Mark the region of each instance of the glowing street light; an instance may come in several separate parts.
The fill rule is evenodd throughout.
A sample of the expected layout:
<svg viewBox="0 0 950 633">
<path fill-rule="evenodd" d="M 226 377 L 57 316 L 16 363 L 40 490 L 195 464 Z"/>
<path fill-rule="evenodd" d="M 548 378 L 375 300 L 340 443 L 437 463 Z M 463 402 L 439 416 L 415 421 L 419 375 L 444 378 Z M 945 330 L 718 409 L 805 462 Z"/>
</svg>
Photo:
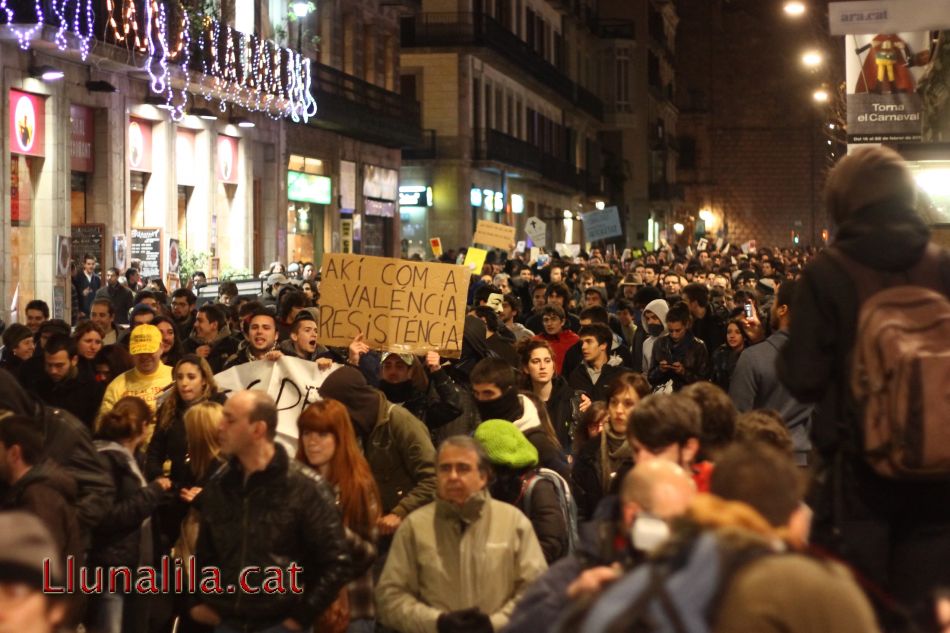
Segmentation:
<svg viewBox="0 0 950 633">
<path fill-rule="evenodd" d="M 815 102 L 820 103 L 827 103 L 830 98 L 828 91 L 823 88 L 819 88 L 813 92 L 813 98 Z"/>
<path fill-rule="evenodd" d="M 673 229 L 676 234 L 679 235 L 683 233 L 685 229 L 685 226 L 681 223 L 678 222 L 673 224 Z"/>
<path fill-rule="evenodd" d="M 802 54 L 801 59 L 802 63 L 807 67 L 811 68 L 815 68 L 819 66 L 823 63 L 823 56 L 819 51 L 809 50 Z"/>
<path fill-rule="evenodd" d="M 804 14 L 806 10 L 805 4 L 802 2 L 793 0 L 785 2 L 783 9 L 786 14 L 793 17 L 798 17 Z"/>
</svg>

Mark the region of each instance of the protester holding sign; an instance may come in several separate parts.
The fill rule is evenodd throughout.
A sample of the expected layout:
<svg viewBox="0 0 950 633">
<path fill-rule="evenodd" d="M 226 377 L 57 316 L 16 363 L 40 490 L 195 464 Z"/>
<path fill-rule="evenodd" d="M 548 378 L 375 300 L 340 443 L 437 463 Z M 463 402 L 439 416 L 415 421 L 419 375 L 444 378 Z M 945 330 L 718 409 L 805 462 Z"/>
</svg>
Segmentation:
<svg viewBox="0 0 950 633">
<path fill-rule="evenodd" d="M 379 387 L 389 401 L 404 407 L 427 426 L 433 437 L 445 435 L 442 427 L 458 419 L 459 425 L 452 425 L 456 432 L 469 432 L 477 423 L 471 396 L 455 383 L 441 365 L 441 358 L 437 352 L 428 352 L 423 362 L 413 355 L 387 352 L 382 355 Z"/>
<path fill-rule="evenodd" d="M 431 501 L 435 490 L 435 450 L 424 424 L 403 407 L 389 402 L 383 393 L 368 385 L 364 376 L 356 368 L 345 366 L 337 369 L 325 379 L 320 389 L 321 397 L 338 400 L 346 406 L 368 462 L 380 489 L 383 515 L 378 524 L 381 534 L 392 535 L 408 514 Z"/>
<path fill-rule="evenodd" d="M 252 314 L 244 326 L 245 340 L 239 346 L 237 351 L 225 363 L 225 369 L 249 362 L 262 359 L 275 360 L 279 357 L 280 351 L 276 349 L 278 332 L 278 325 L 276 315 L 265 309 L 260 309 Z"/>
</svg>

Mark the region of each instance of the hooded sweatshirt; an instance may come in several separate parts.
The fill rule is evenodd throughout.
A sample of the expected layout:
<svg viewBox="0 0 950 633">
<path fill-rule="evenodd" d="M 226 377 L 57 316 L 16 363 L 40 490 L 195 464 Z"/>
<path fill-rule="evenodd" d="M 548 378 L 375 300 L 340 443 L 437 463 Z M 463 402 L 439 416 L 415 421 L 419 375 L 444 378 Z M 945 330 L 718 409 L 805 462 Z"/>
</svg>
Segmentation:
<svg viewBox="0 0 950 633">
<path fill-rule="evenodd" d="M 669 310 L 669 306 L 665 300 L 661 299 L 656 299 L 647 304 L 643 313 L 650 312 L 657 316 L 663 325 L 663 330 L 661 335 L 667 333 L 666 320 L 667 314 Z M 642 368 L 644 373 L 649 372 L 652 356 L 654 342 L 660 337 L 649 335 L 643 344 L 643 349 Z"/>
</svg>

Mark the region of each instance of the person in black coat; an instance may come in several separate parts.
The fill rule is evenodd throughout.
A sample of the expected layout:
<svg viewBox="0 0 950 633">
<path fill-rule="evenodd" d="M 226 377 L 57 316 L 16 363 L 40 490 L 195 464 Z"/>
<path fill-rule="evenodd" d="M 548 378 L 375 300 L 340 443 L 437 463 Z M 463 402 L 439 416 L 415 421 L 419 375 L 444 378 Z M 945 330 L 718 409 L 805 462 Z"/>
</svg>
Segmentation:
<svg viewBox="0 0 950 633">
<path fill-rule="evenodd" d="M 602 324 L 584 325 L 579 333 L 582 350 L 583 360 L 571 373 L 568 377 L 568 382 L 571 388 L 585 394 L 593 402 L 607 400 L 607 388 L 612 380 L 627 370 L 618 364 L 611 364 L 611 360 L 608 356 L 608 350 L 614 335 L 607 326 Z"/>
<path fill-rule="evenodd" d="M 45 372 L 40 379 L 30 385 L 30 391 L 47 405 L 64 409 L 76 416 L 92 431 L 106 385 L 96 381 L 91 365 L 87 363 L 80 363 L 76 342 L 68 336 L 61 334 L 55 334 L 48 340 L 43 352 Z"/>
<path fill-rule="evenodd" d="M 112 409 L 101 418 L 97 434 L 96 448 L 106 460 L 116 489 L 115 502 L 94 533 L 89 563 L 96 567 L 124 566 L 133 569 L 154 564 L 152 515 L 162 505 L 171 500 L 170 490 L 173 483 L 163 476 L 148 484 L 141 470 L 135 454 L 146 437 L 145 428 L 152 415 L 148 406 L 141 398 L 127 396 L 120 399 Z M 117 587 L 115 593 L 96 594 L 91 601 L 87 621 L 94 630 L 109 633 L 147 629 L 151 601 L 149 595 Z"/>
<path fill-rule="evenodd" d="M 79 519 L 84 548 L 88 546 L 90 532 L 100 524 L 112 505 L 115 493 L 115 488 L 104 461 L 93 445 L 89 429 L 73 415 L 66 411 L 47 406 L 27 393 L 11 374 L 0 368 L 0 414 L 6 411 L 31 419 L 43 438 L 43 458 L 51 459 L 76 481 L 78 489 L 75 504 Z"/>
<path fill-rule="evenodd" d="M 75 293 L 78 300 L 80 311 L 79 315 L 74 315 L 78 319 L 83 319 L 87 318 L 91 311 L 91 305 L 102 285 L 100 276 L 95 273 L 96 261 L 96 257 L 88 253 L 83 256 L 82 269 L 74 276 L 72 281 Z"/>
<path fill-rule="evenodd" d="M 933 612 L 930 597 L 936 587 L 950 585 L 950 508 L 950 485 L 945 481 L 924 482 L 889 479 L 874 473 L 862 452 L 862 406 L 852 396 L 850 359 L 855 348 L 859 307 L 858 285 L 838 257 L 880 278 L 879 288 L 909 282 L 916 267 L 924 263 L 935 271 L 938 293 L 950 298 L 950 252 L 932 243 L 931 232 L 917 210 L 917 189 L 914 177 L 899 154 L 887 147 L 863 148 L 841 160 L 827 178 L 826 193 L 829 214 L 836 228 L 831 252 L 821 252 L 804 269 L 791 308 L 792 315 L 788 342 L 779 353 L 778 377 L 798 401 L 816 403 L 811 435 L 812 443 L 820 458 L 816 481 L 822 482 L 810 504 L 815 512 L 813 538 L 855 567 L 863 576 L 921 614 Z"/>
<path fill-rule="evenodd" d="M 433 351 L 426 354 L 424 363 L 417 356 L 388 352 L 382 353 L 379 373 L 379 388 L 391 403 L 401 405 L 427 426 L 435 446 L 437 438 L 461 433 L 466 434 L 473 431 L 478 422 L 471 396 L 453 381 L 448 372 L 443 369 L 439 353 Z"/>
<path fill-rule="evenodd" d="M 564 377 L 555 373 L 554 353 L 547 341 L 539 339 L 528 339 L 518 346 L 523 376 L 523 387 L 531 391 L 542 402 L 561 445 L 569 456 L 573 451 L 575 429 L 578 419 L 590 405 L 590 400 L 587 396 L 575 392 Z"/>
</svg>

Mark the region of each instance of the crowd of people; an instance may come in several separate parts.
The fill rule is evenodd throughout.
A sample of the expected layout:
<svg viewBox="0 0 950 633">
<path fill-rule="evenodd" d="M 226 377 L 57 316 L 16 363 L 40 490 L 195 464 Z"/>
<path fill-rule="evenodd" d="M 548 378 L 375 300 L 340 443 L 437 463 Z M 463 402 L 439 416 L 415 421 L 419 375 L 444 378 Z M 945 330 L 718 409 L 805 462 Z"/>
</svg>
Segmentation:
<svg viewBox="0 0 950 633">
<path fill-rule="evenodd" d="M 472 281 L 459 358 L 371 350 L 360 334 L 345 348 L 326 347 L 318 338 L 319 275 L 312 265 L 271 269 L 260 297 L 241 296 L 233 283 L 220 283 L 216 299 L 200 303 L 193 289 L 141 288 L 136 272 L 110 269 L 101 288 L 90 256 L 75 280 L 74 324 L 50 318 L 48 304 L 36 299 L 25 307 L 26 322 L 5 326 L 0 370 L 0 630 L 43 630 L 276 632 L 304 630 L 487 633 L 494 631 L 933 631 L 950 623 L 950 486 L 938 473 L 924 481 L 885 476 L 861 447 L 863 406 L 852 392 L 850 365 L 866 283 L 854 280 L 839 258 L 878 272 L 880 287 L 924 285 L 950 297 L 950 255 L 930 244 L 928 227 L 916 215 L 913 180 L 897 154 L 877 147 L 844 158 L 828 179 L 829 210 L 837 228 L 832 248 L 737 248 L 714 239 L 647 252 L 594 249 L 575 258 L 493 254 Z M 283 355 L 334 368 L 298 419 L 294 443 L 280 441 L 273 396 L 258 390 L 224 393 L 215 375 L 248 362 L 274 362 Z M 142 589 L 140 569 L 156 569 L 156 583 L 185 579 L 164 590 Z"/>
</svg>

